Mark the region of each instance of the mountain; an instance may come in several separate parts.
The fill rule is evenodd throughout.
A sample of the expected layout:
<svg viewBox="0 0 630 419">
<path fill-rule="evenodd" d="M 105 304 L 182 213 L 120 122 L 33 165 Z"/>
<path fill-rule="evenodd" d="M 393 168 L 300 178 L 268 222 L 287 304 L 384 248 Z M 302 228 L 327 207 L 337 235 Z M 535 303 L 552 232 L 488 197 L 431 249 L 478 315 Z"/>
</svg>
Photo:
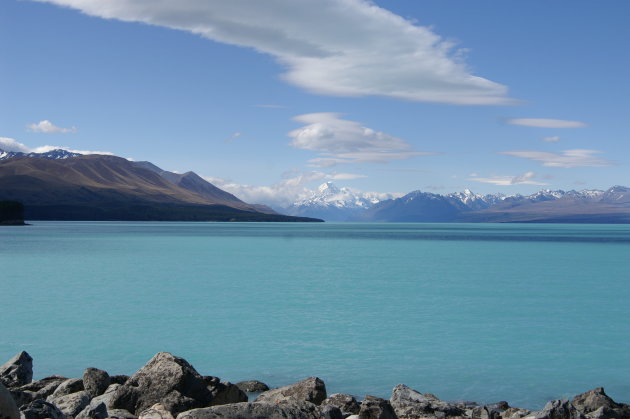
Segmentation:
<svg viewBox="0 0 630 419">
<path fill-rule="evenodd" d="M 380 202 L 356 218 L 357 221 L 396 222 L 520 222 L 589 223 L 630 223 L 630 189 L 622 186 L 615 186 L 606 191 L 588 190 L 579 191 L 543 190 L 528 196 L 517 195 L 507 196 L 501 194 L 493 195 L 477 195 L 468 190 L 463 192 L 444 195 L 415 191 L 400 198 Z"/>
<path fill-rule="evenodd" d="M 61 149 L 57 149 L 51 150 L 47 152 L 41 153 L 36 153 L 32 152 L 28 153 L 9 151 L 7 151 L 0 149 L 0 160 L 4 160 L 9 159 L 15 157 L 32 157 L 53 160 L 66 159 L 72 157 L 76 157 L 81 155 L 80 153 L 72 152 L 65 150 Z"/>
<path fill-rule="evenodd" d="M 120 157 L 103 155 L 91 155 L 60 157 L 64 154 L 49 152 L 45 157 L 26 154 L 0 160 L 0 200 L 20 201 L 25 205 L 26 219 L 101 220 L 193 220 L 203 221 L 218 220 L 267 221 L 311 221 L 303 219 L 262 212 L 255 206 L 242 202 L 232 195 L 217 188 L 190 172 L 179 179 L 181 186 L 168 180 L 157 173 Z"/>
<path fill-rule="evenodd" d="M 282 209 L 282 212 L 290 215 L 320 218 L 330 221 L 346 221 L 355 218 L 381 200 L 380 197 L 373 193 L 359 193 L 347 188 L 338 188 L 331 182 L 326 182 L 318 187 L 309 197 L 299 200 L 287 207 Z"/>
</svg>

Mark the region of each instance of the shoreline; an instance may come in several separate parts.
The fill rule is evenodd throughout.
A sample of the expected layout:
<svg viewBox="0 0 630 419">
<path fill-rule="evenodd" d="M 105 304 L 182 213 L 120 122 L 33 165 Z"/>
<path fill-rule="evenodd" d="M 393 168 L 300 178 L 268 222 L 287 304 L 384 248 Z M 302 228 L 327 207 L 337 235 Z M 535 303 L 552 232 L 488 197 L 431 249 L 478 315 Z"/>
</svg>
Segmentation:
<svg viewBox="0 0 630 419">
<path fill-rule="evenodd" d="M 599 387 L 578 395 L 571 399 L 550 400 L 543 409 L 536 411 L 511 406 L 505 400 L 483 405 L 472 401 L 448 402 L 428 393 L 421 393 L 403 384 L 394 386 L 390 400 L 368 395 L 361 399 L 345 393 L 327 394 L 325 383 L 317 377 L 310 377 L 296 383 L 272 389 L 258 380 L 245 381 L 234 384 L 216 377 L 202 375 L 184 359 L 165 352 L 158 353 L 133 375 L 110 375 L 105 371 L 94 368 L 86 368 L 81 378 L 71 378 L 55 375 L 33 381 L 33 358 L 25 351 L 19 353 L 0 367 L 0 416 L 4 419 L 103 419 L 108 418 L 129 419 L 284 418 L 372 419 L 405 419 L 457 418 L 486 419 L 604 419 L 610 418 L 630 419 L 630 405 L 615 402 Z"/>
</svg>

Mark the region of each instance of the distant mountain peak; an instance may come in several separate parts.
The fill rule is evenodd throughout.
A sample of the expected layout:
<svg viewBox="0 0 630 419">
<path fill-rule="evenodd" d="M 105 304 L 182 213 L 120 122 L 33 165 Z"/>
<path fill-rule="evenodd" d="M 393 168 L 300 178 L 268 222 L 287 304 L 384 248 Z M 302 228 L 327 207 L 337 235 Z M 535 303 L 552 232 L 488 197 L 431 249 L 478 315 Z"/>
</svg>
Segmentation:
<svg viewBox="0 0 630 419">
<path fill-rule="evenodd" d="M 0 160 L 4 160 L 16 157 L 20 157 L 41 158 L 51 160 L 57 160 L 68 159 L 66 158 L 81 156 L 82 154 L 70 151 L 63 149 L 55 149 L 41 153 L 30 152 L 28 153 L 11 151 L 7 151 L 0 149 Z"/>
</svg>

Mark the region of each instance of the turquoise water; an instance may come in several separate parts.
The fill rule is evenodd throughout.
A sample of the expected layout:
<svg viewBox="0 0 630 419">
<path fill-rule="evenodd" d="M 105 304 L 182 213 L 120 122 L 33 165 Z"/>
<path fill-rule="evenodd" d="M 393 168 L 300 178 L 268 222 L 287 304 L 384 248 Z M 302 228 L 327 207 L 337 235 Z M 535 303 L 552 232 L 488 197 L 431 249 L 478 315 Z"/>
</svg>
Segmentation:
<svg viewBox="0 0 630 419">
<path fill-rule="evenodd" d="M 325 380 L 329 391 L 388 397 L 394 384 L 402 383 L 448 400 L 507 401 L 516 406 L 539 408 L 549 399 L 569 396 L 601 385 L 618 401 L 630 402 L 630 225 L 380 224 L 303 224 L 36 222 L 30 227 L 0 227 L 0 320 L 0 362 L 25 349 L 34 357 L 36 379 L 54 373 L 77 377 L 88 366 L 106 369 L 110 374 L 133 373 L 158 351 L 169 351 L 190 361 L 200 373 L 234 381 L 259 378 L 271 385 L 284 385 L 315 374 Z"/>
</svg>

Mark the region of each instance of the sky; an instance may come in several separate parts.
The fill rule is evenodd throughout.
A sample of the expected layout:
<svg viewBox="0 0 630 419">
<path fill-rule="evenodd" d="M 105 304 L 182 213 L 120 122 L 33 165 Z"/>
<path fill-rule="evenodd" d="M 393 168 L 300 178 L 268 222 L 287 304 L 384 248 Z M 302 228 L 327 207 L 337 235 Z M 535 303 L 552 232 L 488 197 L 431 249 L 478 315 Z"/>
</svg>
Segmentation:
<svg viewBox="0 0 630 419">
<path fill-rule="evenodd" d="M 590 1 L 584 0 L 533 1 L 393 0 L 190 0 L 168 1 L 138 0 L 1 0 L 0 11 L 0 150 L 41 151 L 56 147 L 85 152 L 110 153 L 138 161 L 148 160 L 168 171 L 195 172 L 246 201 L 281 206 L 305 196 L 326 180 L 358 191 L 401 194 L 417 190 L 444 194 L 469 189 L 476 193 L 528 194 L 543 189 L 606 189 L 614 185 L 630 185 L 630 47 L 629 2 L 625 0 Z"/>
</svg>

